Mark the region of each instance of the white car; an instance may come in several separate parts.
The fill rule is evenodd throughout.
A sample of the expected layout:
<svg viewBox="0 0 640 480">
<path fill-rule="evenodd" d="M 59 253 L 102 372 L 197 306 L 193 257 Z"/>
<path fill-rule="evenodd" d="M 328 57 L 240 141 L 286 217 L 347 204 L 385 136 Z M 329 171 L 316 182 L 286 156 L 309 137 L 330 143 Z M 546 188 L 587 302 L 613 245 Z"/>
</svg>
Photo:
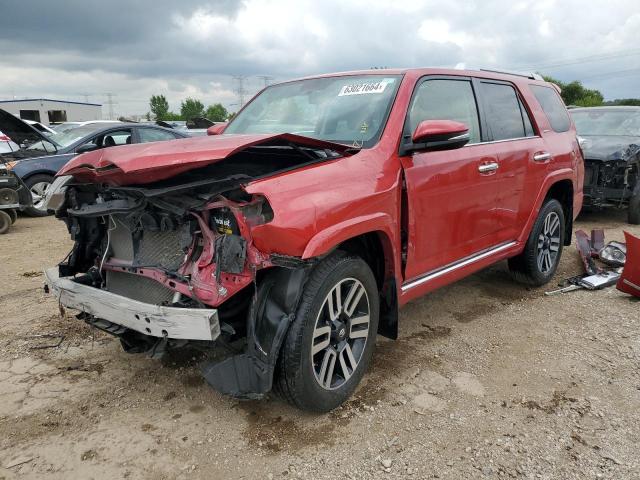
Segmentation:
<svg viewBox="0 0 640 480">
<path fill-rule="evenodd" d="M 56 131 L 49 127 L 39 122 L 31 120 L 23 120 L 23 121 L 42 133 L 48 136 L 56 133 Z"/>
<path fill-rule="evenodd" d="M 86 121 L 80 122 L 72 121 L 60 123 L 52 126 L 51 127 L 55 133 L 63 133 L 74 128 L 87 125 L 98 124 L 105 124 L 123 123 L 117 120 L 92 120 L 90 121 Z"/>
<path fill-rule="evenodd" d="M 13 142 L 10 138 L 1 131 L 0 132 L 0 154 L 13 152 L 18 150 L 21 148 L 17 144 Z"/>
</svg>

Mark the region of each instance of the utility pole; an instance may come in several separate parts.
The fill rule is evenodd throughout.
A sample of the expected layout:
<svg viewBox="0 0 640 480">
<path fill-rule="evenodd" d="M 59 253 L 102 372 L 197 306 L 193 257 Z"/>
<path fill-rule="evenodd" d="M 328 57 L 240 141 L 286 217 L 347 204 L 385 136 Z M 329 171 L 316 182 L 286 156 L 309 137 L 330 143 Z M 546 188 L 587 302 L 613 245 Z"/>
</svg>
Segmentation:
<svg viewBox="0 0 640 480">
<path fill-rule="evenodd" d="M 236 87 L 234 91 L 238 97 L 240 109 L 244 106 L 244 100 L 247 93 L 246 89 L 244 87 L 244 81 L 246 80 L 246 76 L 242 75 L 233 75 L 233 79 L 236 83 Z"/>
<path fill-rule="evenodd" d="M 261 79 L 262 79 L 264 84 L 264 86 L 265 88 L 270 85 L 274 78 L 273 76 L 265 75 L 261 75 L 257 77 Z"/>
<path fill-rule="evenodd" d="M 108 107 L 108 110 L 109 120 L 113 120 L 114 114 L 114 105 L 118 104 L 113 100 L 114 94 L 112 93 L 106 93 L 107 99 L 106 103 Z"/>
<path fill-rule="evenodd" d="M 88 93 L 85 93 L 81 94 L 84 98 L 85 99 L 85 103 L 89 103 L 89 95 Z"/>
</svg>

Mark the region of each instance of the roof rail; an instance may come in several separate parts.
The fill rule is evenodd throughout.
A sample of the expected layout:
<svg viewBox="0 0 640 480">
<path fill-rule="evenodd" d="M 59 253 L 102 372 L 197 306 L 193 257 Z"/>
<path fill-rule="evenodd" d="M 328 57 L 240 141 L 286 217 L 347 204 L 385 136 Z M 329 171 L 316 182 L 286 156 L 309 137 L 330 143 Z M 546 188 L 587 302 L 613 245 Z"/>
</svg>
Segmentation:
<svg viewBox="0 0 640 480">
<path fill-rule="evenodd" d="M 481 68 L 480 71 L 484 71 L 486 72 L 506 74 L 511 75 L 518 76 L 534 80 L 538 80 L 543 81 L 543 77 L 537 73 L 529 73 L 509 71 L 505 70 L 485 69 Z"/>
</svg>

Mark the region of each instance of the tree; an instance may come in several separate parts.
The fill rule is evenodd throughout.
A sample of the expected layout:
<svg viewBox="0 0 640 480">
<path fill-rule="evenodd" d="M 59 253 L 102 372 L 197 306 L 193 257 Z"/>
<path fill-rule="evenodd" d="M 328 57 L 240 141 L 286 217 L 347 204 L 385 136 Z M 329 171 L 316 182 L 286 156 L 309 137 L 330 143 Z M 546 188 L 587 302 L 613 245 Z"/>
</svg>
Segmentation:
<svg viewBox="0 0 640 480">
<path fill-rule="evenodd" d="M 215 103 L 217 104 L 211 105 L 207 108 L 205 113 L 205 117 L 210 120 L 214 122 L 222 122 L 226 120 L 228 116 L 228 112 L 224 106 L 219 103 Z"/>
<path fill-rule="evenodd" d="M 558 85 L 561 89 L 561 96 L 566 105 L 587 106 L 599 106 L 603 104 L 604 98 L 600 91 L 593 89 L 588 89 L 583 86 L 581 82 L 576 80 L 569 83 L 565 83 L 563 82 L 548 76 L 543 76 L 544 80 Z"/>
<path fill-rule="evenodd" d="M 196 117 L 203 117 L 205 108 L 203 103 L 197 99 L 191 98 L 186 98 L 181 104 L 180 112 L 181 112 L 182 119 L 188 121 Z"/>
<path fill-rule="evenodd" d="M 156 121 L 166 120 L 169 109 L 169 105 L 167 100 L 164 95 L 152 95 L 150 99 L 150 109 L 152 114 Z"/>
<path fill-rule="evenodd" d="M 640 106 L 640 99 L 638 98 L 628 98 L 624 99 L 616 99 L 612 101 L 608 101 L 604 103 L 605 105 L 618 106 Z"/>
</svg>

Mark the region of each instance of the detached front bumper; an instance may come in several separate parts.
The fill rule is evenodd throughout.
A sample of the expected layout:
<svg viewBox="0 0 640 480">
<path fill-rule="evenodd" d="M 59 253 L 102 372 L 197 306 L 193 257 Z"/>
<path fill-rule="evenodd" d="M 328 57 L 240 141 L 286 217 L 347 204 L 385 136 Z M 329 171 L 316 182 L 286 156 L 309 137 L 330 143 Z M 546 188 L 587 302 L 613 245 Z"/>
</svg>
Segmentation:
<svg viewBox="0 0 640 480">
<path fill-rule="evenodd" d="M 216 309 L 177 308 L 151 304 L 138 301 L 103 290 L 75 282 L 71 277 L 60 277 L 58 267 L 54 267 L 45 270 L 46 283 L 61 305 L 72 308 L 149 336 L 172 339 L 191 340 L 215 340 L 220 334 L 218 314 Z"/>
</svg>

